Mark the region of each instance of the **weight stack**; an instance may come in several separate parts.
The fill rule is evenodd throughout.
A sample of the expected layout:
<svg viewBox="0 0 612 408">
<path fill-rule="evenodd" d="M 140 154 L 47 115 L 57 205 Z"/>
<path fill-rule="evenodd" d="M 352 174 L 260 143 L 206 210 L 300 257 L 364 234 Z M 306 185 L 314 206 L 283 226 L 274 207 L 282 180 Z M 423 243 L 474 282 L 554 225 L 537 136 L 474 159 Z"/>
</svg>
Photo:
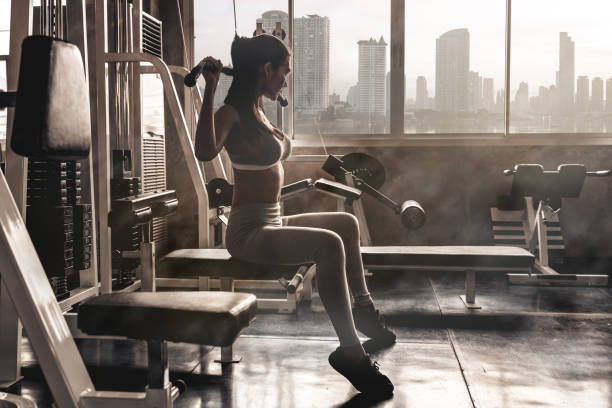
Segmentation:
<svg viewBox="0 0 612 408">
<path fill-rule="evenodd" d="M 92 248 L 92 208 L 91 204 L 77 204 L 74 208 L 74 264 L 76 270 L 85 270 L 91 268 Z M 74 279 L 68 281 L 68 285 L 71 290 L 81 285 L 77 274 Z"/>
<path fill-rule="evenodd" d="M 123 259 L 118 255 L 123 251 L 138 251 L 141 239 L 141 232 L 139 226 L 121 226 L 112 226 L 111 233 L 112 248 L 114 254 L 112 262 L 112 273 L 113 289 L 117 290 L 130 285 L 135 282 L 136 278 L 135 269 L 139 264 L 138 260 L 132 259 Z M 111 179 L 111 211 L 114 210 L 113 205 L 114 201 L 121 198 L 142 194 L 142 186 L 140 177 L 130 177 L 132 178 Z"/>
<path fill-rule="evenodd" d="M 55 294 L 59 300 L 69 296 L 69 290 L 79 287 L 79 277 L 78 270 L 75 266 L 75 232 L 74 228 L 75 206 L 80 204 L 81 200 L 80 169 L 81 163 L 73 161 L 50 161 L 30 160 L 28 164 L 27 205 L 26 225 L 38 254 Z"/>
</svg>

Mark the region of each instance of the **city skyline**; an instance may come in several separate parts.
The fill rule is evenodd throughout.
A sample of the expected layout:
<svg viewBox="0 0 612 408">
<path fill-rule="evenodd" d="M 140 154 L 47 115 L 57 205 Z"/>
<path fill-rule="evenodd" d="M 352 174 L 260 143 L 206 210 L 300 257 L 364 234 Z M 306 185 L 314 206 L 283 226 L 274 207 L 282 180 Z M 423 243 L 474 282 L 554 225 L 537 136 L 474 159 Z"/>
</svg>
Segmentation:
<svg viewBox="0 0 612 408">
<path fill-rule="evenodd" d="M 612 38 L 612 26 L 608 21 L 612 11 L 612 2 L 600 0 L 584 0 L 578 11 L 569 4 L 545 0 L 534 2 L 515 0 L 513 4 L 512 39 L 511 96 L 518 90 L 520 82 L 535 84 L 555 84 L 555 72 L 558 67 L 558 32 L 569 31 L 577 45 L 576 56 L 576 74 L 606 78 L 611 75 L 608 67 L 612 66 L 612 49 L 607 39 Z M 505 1 L 473 0 L 468 4 L 437 0 L 413 0 L 406 7 L 406 58 L 407 98 L 416 99 L 416 78 L 423 75 L 431 85 L 435 82 L 435 41 L 441 34 L 454 28 L 469 28 L 472 39 L 471 70 L 482 73 L 484 77 L 493 78 L 496 84 L 504 84 Z M 362 39 L 389 37 L 390 8 L 388 1 L 373 3 L 362 0 L 352 0 L 350 9 L 360 13 L 350 16 L 345 3 L 317 0 L 295 1 L 295 17 L 301 17 L 311 14 L 330 17 L 330 88 L 345 98 L 349 88 L 357 82 L 358 67 L 356 42 Z M 214 7 L 208 7 L 202 2 L 196 2 L 196 58 L 213 55 L 229 62 L 229 49 L 234 33 L 232 4 L 230 0 L 217 2 Z M 286 10 L 287 1 L 268 0 L 264 6 L 255 2 L 241 2 L 237 10 L 239 35 L 250 35 L 254 29 L 254 22 L 264 11 L 273 9 Z M 538 95 L 538 87 L 530 87 L 530 97 Z M 213 42 L 197 40 L 215 37 Z"/>
</svg>

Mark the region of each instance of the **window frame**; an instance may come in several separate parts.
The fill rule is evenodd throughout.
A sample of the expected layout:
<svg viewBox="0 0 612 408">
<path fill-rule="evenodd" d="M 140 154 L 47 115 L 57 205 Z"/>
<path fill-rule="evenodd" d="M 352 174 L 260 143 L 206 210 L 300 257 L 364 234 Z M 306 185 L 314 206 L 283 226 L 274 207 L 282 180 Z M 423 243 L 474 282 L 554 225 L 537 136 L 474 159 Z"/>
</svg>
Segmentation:
<svg viewBox="0 0 612 408">
<path fill-rule="evenodd" d="M 600 133 L 510 133 L 510 112 L 511 98 L 505 97 L 504 118 L 504 133 L 404 133 L 404 93 L 405 17 L 406 0 L 389 0 L 390 4 L 390 49 L 391 93 L 390 132 L 383 134 L 324 134 L 325 147 L 353 147 L 357 145 L 361 147 L 404 146 L 485 146 L 504 145 L 511 146 L 562 145 L 567 146 L 576 145 L 612 145 L 612 130 Z M 321 147 L 321 137 L 317 134 L 302 133 L 295 135 L 293 125 L 293 74 L 289 82 L 289 131 L 296 147 L 310 148 Z M 510 87 L 511 67 L 511 32 L 512 0 L 506 0 L 505 31 L 505 59 L 504 88 L 506 96 Z M 289 45 L 293 46 L 294 0 L 288 0 L 289 28 Z"/>
</svg>

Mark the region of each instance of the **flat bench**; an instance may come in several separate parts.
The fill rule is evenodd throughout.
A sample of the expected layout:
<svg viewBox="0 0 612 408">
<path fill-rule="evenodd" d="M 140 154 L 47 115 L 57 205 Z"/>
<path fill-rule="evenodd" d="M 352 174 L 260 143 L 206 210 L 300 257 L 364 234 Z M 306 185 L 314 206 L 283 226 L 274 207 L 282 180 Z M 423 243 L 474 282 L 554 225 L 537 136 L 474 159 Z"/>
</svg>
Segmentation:
<svg viewBox="0 0 612 408">
<path fill-rule="evenodd" d="M 117 336 L 135 339 L 146 340 L 149 346 L 149 361 L 157 361 L 163 357 L 155 354 L 160 347 L 165 349 L 168 341 L 221 347 L 221 362 L 236 362 L 232 346 L 237 337 L 255 320 L 257 311 L 255 295 L 245 293 L 216 292 L 141 292 L 106 294 L 95 297 L 81 304 L 78 310 L 77 326 L 84 333 L 95 336 Z"/>
<path fill-rule="evenodd" d="M 535 256 L 523 248 L 500 246 L 372 246 L 361 248 L 364 266 L 370 269 L 432 270 L 466 272 L 466 295 L 461 297 L 467 307 L 471 309 L 480 307 L 475 303 L 476 287 L 475 272 L 480 271 L 517 271 L 530 273 L 535 263 Z M 173 251 L 162 259 L 157 271 L 157 284 L 163 286 L 166 280 L 177 279 L 195 281 L 192 287 L 197 287 L 201 290 L 206 290 L 204 284 L 196 282 L 208 282 L 209 276 L 227 280 L 243 278 L 256 279 L 260 276 L 276 276 L 287 267 L 253 264 L 232 258 L 226 249 L 190 249 Z"/>
</svg>

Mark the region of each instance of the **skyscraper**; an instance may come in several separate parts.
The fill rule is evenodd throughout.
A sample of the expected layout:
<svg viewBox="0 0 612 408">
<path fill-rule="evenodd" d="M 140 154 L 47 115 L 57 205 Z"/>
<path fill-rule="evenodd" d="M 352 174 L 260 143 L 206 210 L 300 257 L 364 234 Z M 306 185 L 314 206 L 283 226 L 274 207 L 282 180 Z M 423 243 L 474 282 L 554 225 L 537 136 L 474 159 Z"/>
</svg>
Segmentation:
<svg viewBox="0 0 612 408">
<path fill-rule="evenodd" d="M 566 115 L 574 112 L 574 94 L 575 90 L 574 86 L 575 82 L 575 51 L 574 42 L 568 34 L 567 32 L 561 32 L 560 35 L 559 62 L 558 81 L 559 99 L 559 110 L 561 114 Z"/>
<path fill-rule="evenodd" d="M 468 78 L 468 110 L 473 111 L 478 111 L 482 106 L 482 78 L 478 72 L 469 71 Z"/>
<path fill-rule="evenodd" d="M 221 74 L 217 86 L 215 93 L 214 100 L 213 105 L 214 103 L 214 109 L 218 108 L 224 104 L 224 100 L 231 85 L 233 77 Z"/>
<path fill-rule="evenodd" d="M 416 109 L 427 109 L 428 99 L 427 81 L 424 76 L 418 76 L 416 82 Z"/>
<path fill-rule="evenodd" d="M 359 91 L 359 112 L 385 114 L 385 84 L 386 62 L 386 48 L 387 44 L 382 36 L 378 41 L 371 39 L 358 41 L 359 51 L 358 77 Z"/>
<path fill-rule="evenodd" d="M 295 108 L 305 111 L 314 112 L 328 108 L 329 103 L 329 63 L 330 25 L 329 18 L 316 15 L 309 15 L 294 20 L 294 91 Z"/>
<path fill-rule="evenodd" d="M 609 78 L 606 82 L 606 111 L 608 112 L 612 112 L 612 78 Z"/>
<path fill-rule="evenodd" d="M 514 105 L 515 110 L 521 113 L 527 112 L 529 109 L 529 97 L 528 84 L 525 82 L 521 82 L 515 96 L 515 107 Z"/>
<path fill-rule="evenodd" d="M 482 107 L 489 111 L 493 111 L 494 101 L 494 78 L 483 78 L 483 88 Z"/>
<path fill-rule="evenodd" d="M 359 84 L 355 84 L 348 89 L 347 96 L 347 103 L 355 110 L 357 110 L 359 106 Z"/>
<path fill-rule="evenodd" d="M 591 94 L 591 112 L 602 112 L 604 109 L 604 98 L 603 89 L 604 85 L 603 80 L 599 77 L 595 77 L 591 82 L 592 91 Z"/>
<path fill-rule="evenodd" d="M 586 76 L 579 76 L 577 79 L 576 93 L 575 112 L 589 112 L 589 78 Z"/>
<path fill-rule="evenodd" d="M 456 29 L 445 33 L 436 40 L 436 88 L 435 93 L 436 109 L 440 111 L 446 111 L 451 112 L 464 111 L 468 109 L 468 82 L 469 62 L 470 44 L 469 33 L 467 29 Z"/>
</svg>

